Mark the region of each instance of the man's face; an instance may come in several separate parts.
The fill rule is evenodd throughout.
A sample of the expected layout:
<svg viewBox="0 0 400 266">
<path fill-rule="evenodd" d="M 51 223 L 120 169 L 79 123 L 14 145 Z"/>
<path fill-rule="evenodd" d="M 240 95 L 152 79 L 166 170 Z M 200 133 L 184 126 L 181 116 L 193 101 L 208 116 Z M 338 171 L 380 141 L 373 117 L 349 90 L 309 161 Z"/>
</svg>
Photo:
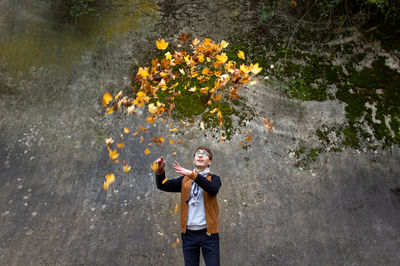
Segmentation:
<svg viewBox="0 0 400 266">
<path fill-rule="evenodd" d="M 197 150 L 193 159 L 193 164 L 194 164 L 196 168 L 203 169 L 207 168 L 211 164 L 211 160 L 209 158 L 208 154 L 205 150 L 201 149 Z"/>
</svg>

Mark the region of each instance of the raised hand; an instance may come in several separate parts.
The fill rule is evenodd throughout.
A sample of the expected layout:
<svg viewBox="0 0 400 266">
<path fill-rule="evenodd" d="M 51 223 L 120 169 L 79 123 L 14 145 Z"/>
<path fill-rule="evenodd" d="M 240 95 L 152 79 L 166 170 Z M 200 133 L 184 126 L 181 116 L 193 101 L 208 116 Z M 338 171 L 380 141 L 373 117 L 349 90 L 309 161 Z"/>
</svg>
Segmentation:
<svg viewBox="0 0 400 266">
<path fill-rule="evenodd" d="M 184 168 L 180 166 L 178 162 L 175 161 L 173 165 L 173 167 L 176 171 L 178 173 L 183 175 L 188 176 L 192 174 L 192 171 Z"/>
<path fill-rule="evenodd" d="M 158 171 L 163 171 L 165 167 L 165 162 L 163 157 L 160 157 L 160 158 L 156 160 L 156 162 L 158 165 Z"/>
</svg>

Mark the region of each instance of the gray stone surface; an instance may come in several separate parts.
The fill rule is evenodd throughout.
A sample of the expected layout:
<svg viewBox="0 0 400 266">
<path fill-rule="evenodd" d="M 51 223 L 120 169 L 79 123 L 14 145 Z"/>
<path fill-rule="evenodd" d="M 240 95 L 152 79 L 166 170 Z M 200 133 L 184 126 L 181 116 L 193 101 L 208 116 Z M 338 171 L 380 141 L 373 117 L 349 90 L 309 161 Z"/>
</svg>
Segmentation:
<svg viewBox="0 0 400 266">
<path fill-rule="evenodd" d="M 305 169 L 296 167 L 293 152 L 300 146 L 312 147 L 316 141 L 314 132 L 320 125 L 344 121 L 344 107 L 339 101 L 301 102 L 287 98 L 283 92 L 261 78 L 257 85 L 240 89 L 245 102 L 255 108 L 258 118 L 249 123 L 254 138 L 248 151 L 237 146 L 245 137 L 238 133 L 228 142 L 219 143 L 197 127 L 186 129 L 182 145 L 153 148 L 149 156 L 142 154 L 146 145 L 133 138 L 129 140 L 123 157 L 132 165 L 132 171 L 122 180 L 119 174 L 116 186 L 118 193 L 107 197 L 101 186 L 105 175 L 110 170 L 119 171 L 108 159 L 104 141 L 109 136 L 117 137 L 121 129 L 143 121 L 143 115 L 127 118 L 117 115 L 105 116 L 100 97 L 106 91 L 116 92 L 129 86 L 132 65 L 146 63 L 154 47 L 154 40 L 160 36 L 177 36 L 183 29 L 198 36 L 209 36 L 220 40 L 228 37 L 234 32 L 251 30 L 251 21 L 255 19 L 253 1 L 159 1 L 160 9 L 150 11 L 136 21 L 140 25 L 133 30 L 106 40 L 100 36 L 69 65 L 53 63 L 30 67 L 28 72 L 15 75 L 4 66 L 0 72 L 0 239 L 0 265 L 183 265 L 181 246 L 170 248 L 179 234 L 178 214 L 173 213 L 175 204 L 179 203 L 179 195 L 157 191 L 149 164 L 162 154 L 167 159 L 167 176 L 175 177 L 170 165 L 174 158 L 190 169 L 193 149 L 201 144 L 209 145 L 214 153 L 212 172 L 221 175 L 222 185 L 219 195 L 221 250 L 222 265 L 397 265 L 400 260 L 400 198 L 389 191 L 399 183 L 399 149 L 396 145 L 391 151 L 362 151 L 347 149 L 341 152 L 323 153 Z M 23 12 L 13 20 L 3 20 L 0 26 L 2 30 L 20 16 L 30 19 L 32 15 L 24 15 L 22 2 L 2 1 L 2 7 L 14 8 L 17 3 Z M 262 117 L 268 117 L 275 121 L 275 131 L 270 135 L 262 125 Z M 151 132 L 155 135 L 164 134 L 167 129 L 158 124 Z M 176 158 L 171 155 L 171 151 L 178 151 Z M 139 5 L 140 1 L 131 1 L 132 5 Z"/>
</svg>

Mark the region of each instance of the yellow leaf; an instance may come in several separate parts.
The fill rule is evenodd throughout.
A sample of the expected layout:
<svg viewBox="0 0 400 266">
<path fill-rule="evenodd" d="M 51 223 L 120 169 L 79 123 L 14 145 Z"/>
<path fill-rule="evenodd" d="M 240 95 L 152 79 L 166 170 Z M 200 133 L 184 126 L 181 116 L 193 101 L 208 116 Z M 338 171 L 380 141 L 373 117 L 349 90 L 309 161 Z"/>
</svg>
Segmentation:
<svg viewBox="0 0 400 266">
<path fill-rule="evenodd" d="M 113 98 L 111 94 L 107 92 L 107 94 L 106 92 L 103 96 L 102 104 L 105 106 L 108 106 L 109 102 L 110 102 L 114 99 Z"/>
<path fill-rule="evenodd" d="M 126 164 L 125 164 L 123 168 L 124 173 L 125 172 L 129 172 L 131 170 L 131 166 L 130 166 Z"/>
<path fill-rule="evenodd" d="M 170 144 L 174 144 L 174 140 L 170 140 L 169 142 Z"/>
<path fill-rule="evenodd" d="M 138 131 L 134 132 L 133 134 L 130 135 L 135 136 L 138 134 Z"/>
<path fill-rule="evenodd" d="M 144 152 L 146 155 L 150 154 L 151 153 L 149 149 L 147 147 Z"/>
<path fill-rule="evenodd" d="M 106 181 L 108 184 L 112 184 L 115 180 L 115 175 L 113 174 L 109 174 L 107 173 L 106 177 Z"/>
<path fill-rule="evenodd" d="M 172 54 L 170 52 L 166 52 L 168 53 L 165 53 L 165 56 L 167 60 L 171 60 L 172 58 Z"/>
<path fill-rule="evenodd" d="M 177 213 L 179 209 L 179 205 L 177 203 L 174 209 L 174 212 Z"/>
<path fill-rule="evenodd" d="M 212 114 L 216 112 L 219 111 L 219 108 L 215 108 L 209 112 Z"/>
<path fill-rule="evenodd" d="M 220 140 L 220 142 L 224 142 L 226 139 L 226 137 L 221 137 Z"/>
<path fill-rule="evenodd" d="M 113 160 L 115 160 L 119 157 L 119 153 L 117 153 L 117 150 L 111 151 L 110 149 L 109 153 L 109 157 Z"/>
<path fill-rule="evenodd" d="M 261 71 L 263 68 L 258 66 L 260 65 L 257 63 L 255 65 L 251 64 L 250 67 L 251 72 L 255 75 L 256 75 L 261 72 Z"/>
<path fill-rule="evenodd" d="M 115 106 L 113 106 L 108 108 L 107 107 L 106 112 L 108 114 L 112 114 L 115 110 Z"/>
<path fill-rule="evenodd" d="M 245 64 L 241 64 L 243 65 L 240 65 L 240 71 L 242 71 L 244 73 L 248 73 L 249 71 L 249 66 L 248 68 Z"/>
<path fill-rule="evenodd" d="M 103 188 L 104 190 L 108 190 L 109 186 L 108 182 L 106 181 L 104 181 Z"/>
<path fill-rule="evenodd" d="M 168 181 L 168 178 L 166 178 L 162 181 L 162 185 L 163 184 Z"/>
<path fill-rule="evenodd" d="M 154 103 L 150 103 L 148 106 L 148 110 L 150 113 L 154 115 L 157 111 L 157 106 L 154 105 Z"/>
<path fill-rule="evenodd" d="M 169 43 L 167 41 L 166 43 L 164 39 L 161 39 L 161 41 L 156 40 L 156 43 L 157 49 L 161 50 L 165 50 L 168 46 Z"/>
<path fill-rule="evenodd" d="M 244 60 L 245 60 L 245 56 L 243 51 L 239 50 L 237 54 L 238 57 Z"/>
<path fill-rule="evenodd" d="M 209 88 L 207 87 L 203 87 L 205 88 L 201 88 L 200 91 L 201 93 L 206 94 L 208 93 Z"/>
<path fill-rule="evenodd" d="M 138 71 L 137 75 L 141 76 L 143 78 L 147 78 L 149 75 L 148 68 L 144 68 L 140 67 Z"/>
<path fill-rule="evenodd" d="M 116 100 L 122 96 L 123 96 L 123 94 L 121 90 L 115 97 L 115 101 Z"/>
<path fill-rule="evenodd" d="M 227 60 L 228 58 L 226 54 L 225 53 L 221 53 L 221 54 L 216 56 L 215 58 L 217 59 L 220 64 L 224 64 Z"/>
<path fill-rule="evenodd" d="M 126 134 L 130 133 L 130 129 L 126 127 L 125 126 L 124 131 Z"/>
<path fill-rule="evenodd" d="M 180 131 L 176 128 L 172 128 L 174 129 L 171 129 L 168 131 L 172 132 L 176 132 Z"/>
<path fill-rule="evenodd" d="M 125 145 L 124 144 L 122 141 L 121 143 L 119 143 L 117 144 L 117 148 L 122 149 L 123 149 Z"/>
<path fill-rule="evenodd" d="M 158 169 L 158 164 L 155 160 L 150 166 L 153 171 L 157 171 Z"/>
<path fill-rule="evenodd" d="M 229 44 L 229 43 L 223 40 L 222 39 L 220 46 L 221 44 L 221 48 L 223 49 L 226 48 Z"/>
</svg>

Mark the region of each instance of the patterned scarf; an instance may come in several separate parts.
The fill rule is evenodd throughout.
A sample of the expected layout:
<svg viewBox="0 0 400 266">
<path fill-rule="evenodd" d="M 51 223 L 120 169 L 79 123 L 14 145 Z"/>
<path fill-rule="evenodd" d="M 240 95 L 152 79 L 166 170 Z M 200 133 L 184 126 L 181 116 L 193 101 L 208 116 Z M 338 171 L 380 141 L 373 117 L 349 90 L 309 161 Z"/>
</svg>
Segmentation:
<svg viewBox="0 0 400 266">
<path fill-rule="evenodd" d="M 189 202 L 187 203 L 192 204 L 195 206 L 198 204 L 201 197 L 200 197 L 202 192 L 200 187 L 197 183 L 193 182 L 192 182 L 190 195 Z M 209 167 L 208 169 L 207 167 L 205 170 L 198 172 L 196 170 L 192 170 L 203 176 L 206 177 L 210 171 Z"/>
</svg>

